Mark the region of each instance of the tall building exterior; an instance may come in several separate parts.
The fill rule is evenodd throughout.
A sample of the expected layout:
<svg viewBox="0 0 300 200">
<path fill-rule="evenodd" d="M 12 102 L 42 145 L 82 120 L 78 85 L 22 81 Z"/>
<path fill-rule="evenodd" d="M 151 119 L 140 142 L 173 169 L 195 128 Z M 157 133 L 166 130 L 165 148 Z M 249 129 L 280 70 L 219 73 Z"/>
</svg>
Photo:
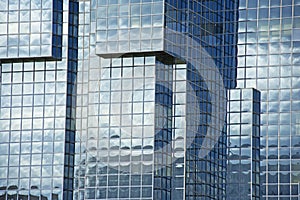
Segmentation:
<svg viewBox="0 0 300 200">
<path fill-rule="evenodd" d="M 77 54 L 77 46 L 78 2 L 70 0 L 34 1 L 27 0 L 23 1 L 15 1 L 1 0 L 0 5 L 0 71 L 1 83 L 0 91 L 1 95 L 0 120 L 0 199 L 72 199 L 73 172 L 75 131 L 75 117 Z"/>
<path fill-rule="evenodd" d="M 235 87 L 236 38 L 235 13 L 237 6 L 237 1 L 205 1 L 137 0 L 89 1 L 79 1 L 79 25 L 77 93 L 74 193 L 74 199 L 225 199 L 226 151 L 225 119 L 226 111 L 226 89 Z"/>
<path fill-rule="evenodd" d="M 300 56 L 299 52 L 300 32 L 300 0 L 262 0 L 258 1 L 246 0 L 239 0 L 238 59 L 237 84 L 238 88 L 255 88 L 261 91 L 261 139 L 260 144 L 261 148 L 260 152 L 261 164 L 260 178 L 261 186 L 261 199 L 299 199 L 299 194 L 300 156 L 299 158 L 300 150 L 299 146 L 300 140 L 299 130 L 300 108 Z"/>
<path fill-rule="evenodd" d="M 2 0 L 0 4 L 0 73 L 1 77 L 0 142 L 0 199 L 172 199 L 226 199 L 226 161 L 227 157 L 226 144 L 226 113 L 227 90 L 236 87 L 236 22 L 238 1 L 234 0 L 177 1 L 173 0 L 34 0 L 16 1 Z"/>
</svg>

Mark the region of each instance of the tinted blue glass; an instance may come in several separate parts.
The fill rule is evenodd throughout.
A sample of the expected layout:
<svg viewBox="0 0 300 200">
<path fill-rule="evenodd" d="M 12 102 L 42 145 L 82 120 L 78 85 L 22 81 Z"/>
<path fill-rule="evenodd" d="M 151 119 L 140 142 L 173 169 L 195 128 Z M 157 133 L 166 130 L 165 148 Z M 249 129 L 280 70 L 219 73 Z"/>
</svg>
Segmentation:
<svg viewBox="0 0 300 200">
<path fill-rule="evenodd" d="M 209 91 L 211 85 L 206 84 L 204 75 L 197 71 L 204 61 L 196 57 L 202 49 L 210 56 L 209 60 L 215 63 L 222 79 L 212 80 L 229 88 L 235 87 L 236 46 L 235 42 L 236 20 L 233 14 L 236 10 L 237 3 L 233 1 L 145 1 L 90 1 L 80 2 L 80 14 L 79 29 L 81 34 L 79 38 L 79 71 L 77 121 L 79 134 L 76 143 L 78 151 L 75 157 L 76 178 L 75 197 L 80 197 L 82 189 L 86 190 L 85 196 L 100 199 L 114 198 L 163 199 L 202 198 L 210 198 L 214 196 L 219 199 L 224 198 L 225 168 L 226 141 L 222 126 L 216 129 L 223 134 L 220 138 L 212 140 L 217 144 L 204 159 L 192 159 L 191 155 L 197 155 L 201 148 L 208 125 L 212 119 L 209 114 L 200 115 L 200 113 L 211 113 L 215 105 L 210 105 L 213 100 Z M 94 194 L 89 193 L 90 188 L 98 189 L 93 182 L 87 181 L 88 173 L 96 169 L 96 179 L 105 178 L 98 183 L 107 191 Z M 176 48 L 180 38 L 191 39 L 197 44 L 194 49 L 183 42 L 181 46 L 190 49 L 186 52 Z M 194 139 L 186 138 L 189 144 L 185 146 L 186 131 L 198 134 Z M 210 166 L 215 173 L 208 175 L 206 166 Z M 192 182 L 193 176 L 197 176 L 197 187 Z M 175 178 L 178 186 L 175 191 L 174 184 Z M 107 176 L 118 177 L 118 181 L 110 178 Z M 175 146 L 170 147 L 171 141 L 175 141 Z M 134 54 L 146 51 L 144 55 Z M 195 55 L 197 63 L 192 63 Z M 221 96 L 219 100 L 225 100 L 225 96 Z M 121 178 L 120 174 L 130 174 Z M 149 177 L 144 184 L 144 176 Z M 210 182 L 209 187 L 202 182 Z M 121 55 L 130 52 L 134 55 Z M 221 181 L 214 182 L 217 176 Z M 196 112 L 189 112 L 195 108 L 196 103 Z M 200 44 L 204 48 L 197 48 Z M 189 178 L 185 180 L 185 173 Z M 100 57 L 94 54 L 94 50 Z M 198 175 L 201 170 L 202 176 Z M 137 173 L 137 177 L 132 173 Z"/>
<path fill-rule="evenodd" d="M 261 110 L 261 133 L 262 137 L 260 141 L 261 145 L 260 155 L 262 168 L 261 175 L 261 198 L 264 199 L 298 198 L 296 193 L 291 194 L 290 188 L 297 187 L 297 181 L 294 179 L 288 179 L 293 172 L 298 173 L 298 168 L 289 168 L 283 163 L 281 167 L 281 162 L 285 162 L 289 163 L 293 159 L 297 159 L 297 150 L 293 153 L 293 145 L 298 143 L 297 139 L 293 139 L 297 129 L 291 128 L 296 126 L 298 118 L 292 111 L 292 99 L 297 97 L 292 95 L 297 93 L 298 87 L 294 87 L 292 81 L 297 79 L 298 75 L 289 70 L 298 65 L 297 58 L 297 48 L 293 49 L 289 46 L 298 40 L 297 32 L 291 29 L 298 27 L 298 1 L 260 0 L 256 8 L 248 1 L 247 5 L 242 4 L 239 8 L 242 12 L 246 9 L 258 9 L 258 19 L 250 18 L 248 22 L 244 16 L 240 19 L 242 27 L 247 27 L 248 34 L 244 34 L 245 29 L 241 28 L 239 31 L 242 37 L 238 38 L 240 42 L 238 63 L 240 64 L 237 83 L 238 87 L 253 87 L 260 90 L 262 95 Z M 251 74 L 248 68 L 244 71 L 244 67 L 250 66 L 257 72 Z M 283 171 L 286 175 L 281 175 Z M 245 35 L 246 40 L 242 38 Z M 265 174 L 269 174 L 266 178 Z M 252 48 L 257 46 L 259 48 Z M 278 148 L 279 146 L 284 148 Z"/>
<path fill-rule="evenodd" d="M 1 153 L 6 157 L 7 164 L 2 165 L 0 174 L 6 173 L 6 177 L 0 177 L 0 199 L 27 199 L 31 198 L 58 199 L 72 199 L 74 150 L 75 131 L 74 120 L 75 102 L 74 95 L 76 90 L 71 90 L 75 83 L 75 75 L 77 64 L 77 45 L 67 44 L 70 38 L 77 38 L 77 33 L 62 32 L 62 23 L 71 28 L 77 26 L 77 3 L 70 1 L 30 1 L 26 0 L 21 3 L 14 1 L 1 1 L 1 13 L 10 13 L 10 19 L 1 20 L 0 24 L 6 23 L 9 28 L 8 36 L 8 50 L 9 55 L 2 54 L 0 74 L 6 77 L 1 83 L 0 92 L 1 96 L 0 113 L 16 113 L 9 116 L 1 114 L 0 119 L 0 135 L 9 134 L 13 137 L 2 137 L 0 144 Z M 65 76 L 68 72 L 74 76 L 69 79 Z M 67 13 L 66 18 L 62 18 L 62 10 Z M 67 21 L 68 15 L 73 21 Z M 62 43 L 62 33 L 65 38 Z M 2 91 L 9 88 L 8 92 Z M 62 58 L 62 48 L 64 52 Z"/>
</svg>

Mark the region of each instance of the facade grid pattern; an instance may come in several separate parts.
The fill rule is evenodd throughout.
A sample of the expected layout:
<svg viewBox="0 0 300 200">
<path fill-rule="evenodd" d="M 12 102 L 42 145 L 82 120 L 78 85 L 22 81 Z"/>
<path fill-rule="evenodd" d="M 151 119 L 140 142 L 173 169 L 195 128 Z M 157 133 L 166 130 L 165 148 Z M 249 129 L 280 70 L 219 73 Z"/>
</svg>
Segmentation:
<svg viewBox="0 0 300 200">
<path fill-rule="evenodd" d="M 36 0 L 12 1 L 4 0 L 0 2 L 0 57 L 1 60 L 16 60 L 21 58 L 34 59 L 44 58 L 61 59 L 62 55 L 62 43 L 63 5 L 63 1 L 61 0 L 46 1 Z"/>
<path fill-rule="evenodd" d="M 256 200 L 260 199 L 260 94 L 258 90 L 244 88 L 242 89 L 231 89 L 228 93 L 228 97 L 230 100 L 228 104 L 228 112 L 227 119 L 228 123 L 227 130 L 227 149 L 228 153 L 227 164 L 226 191 L 228 200 L 236 200 L 244 198 Z"/>
<path fill-rule="evenodd" d="M 255 88 L 261 91 L 261 148 L 260 152 L 261 160 L 261 199 L 299 199 L 299 166 L 300 162 L 299 157 L 300 151 L 299 147 L 300 139 L 299 135 L 300 99 L 299 41 L 300 29 L 300 0 L 263 0 L 259 1 L 241 0 L 239 4 L 238 56 L 237 85 L 240 88 Z"/>
<path fill-rule="evenodd" d="M 22 1 L 2 0 L 0 4 L 0 71 L 1 80 L 0 91 L 0 199 L 47 199 L 51 200 L 92 199 L 164 199 L 169 200 L 226 199 L 226 116 L 226 90 L 236 87 L 236 46 L 237 0 L 206 1 L 146 0 L 27 0 Z"/>
<path fill-rule="evenodd" d="M 8 1 L 12 3 L 6 6 L 16 9 L 20 7 L 20 13 L 25 5 L 29 2 L 31 7 L 40 6 L 37 10 L 48 6 L 53 5 L 53 13 L 59 11 L 53 19 L 58 19 L 54 22 L 50 21 L 44 24 L 55 28 L 57 22 L 61 28 L 66 27 L 59 37 L 64 40 L 58 44 L 63 46 L 62 53 L 55 54 L 62 57 L 62 61 L 53 61 L 53 57 L 45 58 L 38 53 L 25 58 L 21 55 L 15 54 L 7 59 L 1 57 L 1 80 L 0 132 L 0 199 L 7 199 L 72 199 L 73 172 L 74 136 L 74 118 L 76 96 L 74 86 L 76 82 L 77 54 L 77 23 L 78 3 L 74 1 L 42 1 L 26 1 L 24 5 L 15 1 Z M 42 44 L 38 44 L 37 48 L 43 48 Z M 44 19 L 38 17 L 34 20 Z M 42 30 L 38 33 L 42 35 Z"/>
</svg>

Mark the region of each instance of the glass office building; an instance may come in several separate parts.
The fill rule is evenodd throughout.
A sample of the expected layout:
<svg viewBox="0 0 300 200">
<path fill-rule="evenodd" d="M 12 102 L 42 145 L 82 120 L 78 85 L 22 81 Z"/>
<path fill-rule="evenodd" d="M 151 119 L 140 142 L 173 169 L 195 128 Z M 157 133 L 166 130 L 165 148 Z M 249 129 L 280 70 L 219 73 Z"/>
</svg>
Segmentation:
<svg viewBox="0 0 300 200">
<path fill-rule="evenodd" d="M 235 87 L 236 63 L 236 16 L 237 2 L 232 0 L 216 1 L 137 0 L 79 0 L 79 25 L 76 126 L 74 177 L 74 199 L 221 199 L 225 199 L 226 149 L 225 123 L 226 119 L 226 89 Z"/>
<path fill-rule="evenodd" d="M 1 77 L 0 142 L 0 199 L 6 200 L 11 199 L 126 199 L 226 199 L 225 189 L 226 161 L 226 113 L 227 90 L 236 87 L 236 46 L 237 0 L 191 0 L 187 1 L 165 0 L 1 0 L 0 5 L 0 72 Z"/>
<path fill-rule="evenodd" d="M 261 170 L 260 174 L 261 188 L 261 199 L 299 199 L 300 156 L 300 150 L 299 146 L 300 142 L 299 128 L 300 110 L 300 37 L 300 0 L 262 0 L 258 1 L 246 0 L 240 0 L 239 5 L 239 15 L 238 58 L 237 85 L 239 88 L 252 87 L 261 91 L 261 140 L 260 144 Z"/>
<path fill-rule="evenodd" d="M 0 90 L 1 94 L 0 119 L 0 199 L 72 199 L 75 128 L 75 117 L 77 53 L 77 43 L 78 3 L 71 0 L 49 0 L 45 1 L 35 0 L 14 1 L 2 0 L 0 4 L 0 73 L 1 81 Z"/>
</svg>

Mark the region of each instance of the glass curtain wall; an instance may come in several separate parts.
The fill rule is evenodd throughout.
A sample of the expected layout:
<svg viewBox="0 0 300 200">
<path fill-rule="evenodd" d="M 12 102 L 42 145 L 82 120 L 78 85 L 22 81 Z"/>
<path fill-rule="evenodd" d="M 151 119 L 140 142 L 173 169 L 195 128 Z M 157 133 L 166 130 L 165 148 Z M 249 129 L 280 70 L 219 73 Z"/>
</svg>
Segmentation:
<svg viewBox="0 0 300 200">
<path fill-rule="evenodd" d="M 237 4 L 235 0 L 217 1 L 205 1 L 119 0 L 79 1 L 78 77 L 77 88 L 75 173 L 75 199 L 105 199 L 109 198 L 134 199 L 225 199 L 226 135 L 223 121 L 221 127 L 214 127 L 213 133 L 221 133 L 221 138 L 207 138 L 212 148 L 202 148 L 210 123 L 219 116 L 212 112 L 214 106 L 226 110 L 226 106 L 220 106 L 217 101 L 226 102 L 226 94 L 220 95 L 223 91 L 215 89 L 214 84 L 219 87 L 223 85 L 227 88 L 235 87 L 236 44 L 235 13 Z M 214 72 L 220 76 L 204 77 L 206 64 L 212 65 Z M 170 30 L 177 33 L 168 38 L 167 33 Z M 201 151 L 209 152 L 203 156 L 198 156 Z M 184 50 L 180 52 L 173 49 L 178 47 Z M 215 102 L 212 96 L 219 97 Z"/>
<path fill-rule="evenodd" d="M 239 88 L 255 88 L 261 91 L 261 148 L 260 152 L 261 162 L 261 175 L 260 173 L 262 199 L 299 199 L 300 151 L 299 121 L 300 115 L 300 53 L 299 49 L 300 41 L 300 0 L 262 0 L 258 1 L 246 0 L 240 0 L 239 5 L 238 69 L 237 78 L 237 84 Z"/>
<path fill-rule="evenodd" d="M 19 51 L 12 51 L 13 47 L 8 44 L 8 57 L 1 61 L 1 79 L 0 134 L 0 198 L 4 200 L 11 199 L 53 199 L 57 200 L 72 199 L 73 187 L 73 174 L 75 127 L 76 76 L 77 64 L 77 45 L 78 3 L 74 1 L 63 1 L 29 1 L 11 1 L 1 9 L 7 8 L 21 11 L 9 12 L 14 16 L 12 20 L 28 20 L 28 18 L 22 18 L 23 14 L 28 15 L 37 11 L 49 14 L 48 6 L 54 5 L 53 20 L 56 22 L 38 23 L 32 21 L 47 19 L 48 15 L 35 19 L 31 18 L 32 25 L 35 31 L 42 29 L 49 25 L 54 29 L 60 24 L 60 29 L 55 31 L 61 32 L 63 42 L 58 42 L 63 53 L 56 52 L 61 61 L 52 57 L 48 59 L 43 58 L 44 46 L 34 39 L 31 42 L 30 51 L 22 49 L 21 42 L 28 42 L 24 35 L 20 36 Z M 23 50 L 30 53 L 31 57 L 23 60 Z M 9 35 L 9 40 L 14 41 L 15 34 Z M 38 35 L 48 37 L 48 33 L 44 35 L 42 30 Z M 23 29 L 24 22 L 20 22 L 19 28 Z M 1 1 L 1 6 L 9 1 Z M 33 33 L 29 36 L 34 38 L 37 36 Z M 14 29 L 19 27 L 14 23 Z M 7 25 L 10 26 L 10 20 Z"/>
</svg>

